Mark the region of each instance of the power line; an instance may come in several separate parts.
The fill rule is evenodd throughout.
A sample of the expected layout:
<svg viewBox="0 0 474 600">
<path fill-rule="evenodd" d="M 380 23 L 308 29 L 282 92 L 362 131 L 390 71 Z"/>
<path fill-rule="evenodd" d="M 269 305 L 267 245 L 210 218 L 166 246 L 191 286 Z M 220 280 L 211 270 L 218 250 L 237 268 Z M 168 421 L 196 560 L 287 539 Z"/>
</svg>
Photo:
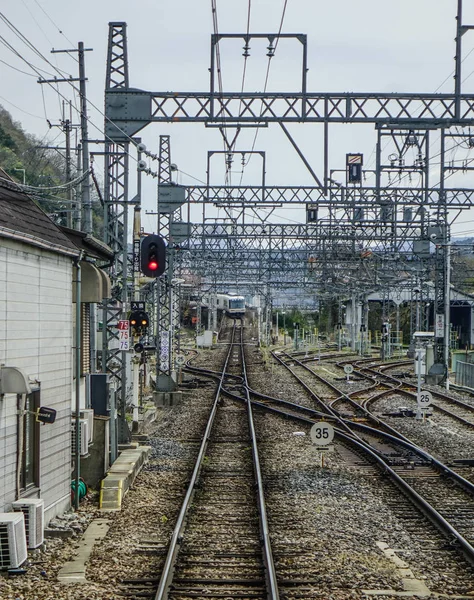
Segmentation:
<svg viewBox="0 0 474 600">
<path fill-rule="evenodd" d="M 279 41 L 282 30 L 287 8 L 288 0 L 284 0 L 284 4 L 278 32 L 273 52 L 269 54 L 266 73 L 263 93 L 265 93 L 267 89 L 271 64 L 271 60 L 275 54 Z M 242 165 L 242 169 L 239 186 L 243 185 L 242 184 L 245 168 L 251 161 L 259 132 L 259 128 L 257 127 L 249 156 L 247 162 Z M 262 103 L 260 114 L 261 116 L 263 112 L 263 100 Z"/>
<path fill-rule="evenodd" d="M 68 42 L 72 45 L 74 45 L 74 44 L 59 27 L 38 1 L 39 0 L 34 0 L 34 1 L 47 18 L 53 25 L 58 31 L 61 35 L 63 35 Z M 78 62 L 78 60 L 73 54 L 69 55 L 77 62 Z"/>
<path fill-rule="evenodd" d="M 41 26 L 38 22 L 28 6 L 25 1 L 26 0 L 21 0 L 22 3 L 30 15 L 35 24 L 44 36 L 48 43 L 52 46 L 53 46 L 52 42 L 51 41 Z"/>
<path fill-rule="evenodd" d="M 0 41 L 11 51 L 28 65 L 38 76 L 41 80 L 42 77 L 37 68 L 23 56 L 4 38 L 0 35 Z M 87 99 L 87 103 L 96 110 L 119 131 L 135 146 L 135 141 L 108 117 L 93 103 Z M 91 121 L 90 117 L 86 116 L 88 122 L 104 136 L 104 138 L 113 143 L 115 142 L 108 136 L 105 133 L 101 128 Z M 68 102 L 69 100 L 59 90 L 55 89 L 52 82 L 46 82 L 59 96 Z M 62 76 L 62 72 L 57 68 L 40 53 L 37 52 L 41 58 Z M 67 83 L 73 88 L 76 93 L 80 93 L 78 89 L 71 80 L 65 79 L 65 83 Z M 136 160 L 138 159 L 129 153 L 128 154 L 132 160 L 138 161 Z M 80 114 L 80 110 L 75 107 L 75 110 Z M 0 18 L 4 18 L 1 12 L 0 13 Z"/>
<path fill-rule="evenodd" d="M 38 119 L 43 120 L 43 117 L 30 113 L 27 111 L 26 111 L 15 104 L 8 100 L 2 96 L 0 96 L 0 99 L 16 108 L 18 110 L 25 114 Z"/>
<path fill-rule="evenodd" d="M 20 184 L 16 182 L 14 182 L 18 187 L 25 191 L 33 190 L 36 191 L 64 190 L 65 190 L 78 184 L 85 179 L 92 169 L 88 169 L 87 172 L 82 173 L 79 177 L 64 184 L 60 184 L 53 186 L 33 186 L 24 184 Z M 0 180 L 9 181 L 11 184 L 11 180 L 1 177 L 0 176 Z"/>
<path fill-rule="evenodd" d="M 31 73 L 29 73 L 11 65 L 5 61 L 1 59 L 0 58 L 0 62 L 4 64 L 10 68 L 16 71 L 29 76 L 31 77 L 35 77 L 36 76 Z"/>
<path fill-rule="evenodd" d="M 30 41 L 1 11 L 0 13 L 0 17 L 12 32 L 36 55 L 47 63 L 51 67 L 63 77 L 66 75 L 72 78 L 72 75 L 60 69 L 48 60 Z"/>
</svg>

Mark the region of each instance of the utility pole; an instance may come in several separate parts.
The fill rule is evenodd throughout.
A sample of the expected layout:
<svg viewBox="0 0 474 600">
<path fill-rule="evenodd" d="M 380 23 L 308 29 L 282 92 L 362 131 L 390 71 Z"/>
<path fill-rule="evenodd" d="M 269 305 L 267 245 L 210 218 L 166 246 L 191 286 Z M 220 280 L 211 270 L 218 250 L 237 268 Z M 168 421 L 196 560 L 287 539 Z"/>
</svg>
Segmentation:
<svg viewBox="0 0 474 600">
<path fill-rule="evenodd" d="M 90 163 L 88 133 L 87 103 L 86 90 L 85 61 L 85 51 L 83 42 L 79 42 L 78 47 L 79 73 L 80 94 L 81 106 L 81 127 L 82 149 L 82 168 L 84 177 L 82 183 L 82 206 L 84 218 L 84 229 L 85 233 L 92 233 L 92 211 L 90 193 L 90 182 L 89 169 Z"/>
<path fill-rule="evenodd" d="M 68 184 L 71 180 L 71 143 L 70 136 L 72 127 L 70 119 L 65 119 L 67 120 L 63 120 L 63 124 L 65 136 L 66 150 L 66 181 Z M 67 226 L 72 229 L 72 187 L 68 187 L 67 196 L 69 201 L 68 205 L 67 220 Z"/>
<path fill-rule="evenodd" d="M 65 156 L 65 179 L 66 184 L 70 184 L 73 178 L 72 174 L 71 151 L 71 131 L 78 126 L 73 124 L 72 115 L 72 106 L 70 101 L 68 102 L 69 106 L 69 118 L 66 117 L 65 101 L 63 104 L 61 120 L 58 124 L 53 124 L 49 123 L 51 128 L 53 127 L 57 127 L 61 128 L 65 136 L 65 147 L 55 146 L 36 146 L 41 149 L 55 150 L 63 156 Z M 66 218 L 66 226 L 73 229 L 75 204 L 73 200 L 73 191 L 72 186 L 68 185 L 65 193 L 67 201 Z M 65 151 L 65 155 L 61 154 Z"/>
<path fill-rule="evenodd" d="M 46 83 L 50 84 L 79 82 L 80 103 L 81 132 L 82 170 L 83 176 L 81 188 L 81 200 L 83 215 L 84 233 L 92 233 L 92 211 L 90 194 L 89 157 L 88 129 L 86 85 L 85 66 L 85 51 L 92 51 L 92 48 L 84 48 L 83 42 L 78 42 L 78 49 L 67 49 L 57 50 L 53 49 L 51 53 L 78 53 L 79 73 L 79 78 L 67 78 L 39 79 L 38 82 L 42 84 Z"/>
<path fill-rule="evenodd" d="M 75 200 L 73 215 L 73 228 L 77 230 L 81 230 L 82 219 L 81 216 L 81 209 L 80 196 L 81 198 L 80 189 L 80 184 L 77 184 L 75 192 Z M 82 168 L 82 145 L 78 143 L 76 150 L 76 167 L 77 173 L 80 173 Z"/>
</svg>

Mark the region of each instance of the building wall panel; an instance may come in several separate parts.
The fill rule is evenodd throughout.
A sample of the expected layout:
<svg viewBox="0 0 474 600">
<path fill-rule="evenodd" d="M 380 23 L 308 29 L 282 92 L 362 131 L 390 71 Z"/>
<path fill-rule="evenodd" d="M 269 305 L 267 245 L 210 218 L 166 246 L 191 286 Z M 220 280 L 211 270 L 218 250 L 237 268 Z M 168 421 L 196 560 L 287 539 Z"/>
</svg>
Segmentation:
<svg viewBox="0 0 474 600">
<path fill-rule="evenodd" d="M 39 380 L 41 404 L 58 410 L 58 418 L 54 424 L 40 426 L 40 488 L 38 493 L 45 501 L 46 513 L 48 520 L 68 507 L 69 499 L 71 464 L 70 459 L 70 439 L 72 372 L 72 259 L 21 243 L 0 238 L 0 362 L 22 368 L 30 377 Z M 15 496 L 17 436 L 16 396 L 7 396 L 0 407 L 0 511 L 9 510 Z"/>
</svg>

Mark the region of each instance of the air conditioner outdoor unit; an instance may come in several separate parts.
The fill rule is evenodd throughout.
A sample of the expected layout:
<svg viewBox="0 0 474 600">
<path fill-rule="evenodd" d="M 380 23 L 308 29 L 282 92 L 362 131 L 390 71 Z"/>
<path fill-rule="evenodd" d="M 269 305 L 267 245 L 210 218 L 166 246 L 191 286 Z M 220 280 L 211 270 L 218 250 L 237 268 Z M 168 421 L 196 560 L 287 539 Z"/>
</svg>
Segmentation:
<svg viewBox="0 0 474 600">
<path fill-rule="evenodd" d="M 87 419 L 79 419 L 80 425 L 80 455 L 83 456 L 87 455 L 88 453 L 89 438 L 88 423 Z M 73 455 L 76 450 L 76 423 L 74 418 L 71 427 L 71 448 Z"/>
<path fill-rule="evenodd" d="M 94 410 L 92 409 L 82 409 L 80 412 L 80 418 L 83 419 L 87 419 L 88 423 L 89 438 L 88 440 L 89 444 L 92 443 L 93 439 L 93 435 L 94 415 Z"/>
<path fill-rule="evenodd" d="M 24 514 L 13 512 L 11 513 L 0 513 L 0 569 L 14 569 L 20 567 L 27 558 L 27 546 L 25 529 Z"/>
<path fill-rule="evenodd" d="M 12 507 L 15 512 L 23 512 L 24 516 L 27 543 L 27 547 L 31 549 L 36 548 L 43 544 L 44 540 L 44 501 L 41 499 L 28 499 L 26 498 L 13 502 Z"/>
</svg>

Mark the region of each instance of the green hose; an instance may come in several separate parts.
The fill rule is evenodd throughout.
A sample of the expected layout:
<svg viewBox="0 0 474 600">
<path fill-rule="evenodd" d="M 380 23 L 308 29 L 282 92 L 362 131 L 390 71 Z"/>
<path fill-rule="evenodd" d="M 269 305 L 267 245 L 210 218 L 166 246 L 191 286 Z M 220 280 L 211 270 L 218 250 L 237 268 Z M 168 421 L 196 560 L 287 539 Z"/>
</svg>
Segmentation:
<svg viewBox="0 0 474 600">
<path fill-rule="evenodd" d="M 79 500 L 80 500 L 86 496 L 87 492 L 87 486 L 83 479 L 81 478 L 80 477 L 79 482 L 78 490 Z M 74 503 L 76 487 L 76 481 L 72 479 L 71 484 L 71 502 Z"/>
</svg>

